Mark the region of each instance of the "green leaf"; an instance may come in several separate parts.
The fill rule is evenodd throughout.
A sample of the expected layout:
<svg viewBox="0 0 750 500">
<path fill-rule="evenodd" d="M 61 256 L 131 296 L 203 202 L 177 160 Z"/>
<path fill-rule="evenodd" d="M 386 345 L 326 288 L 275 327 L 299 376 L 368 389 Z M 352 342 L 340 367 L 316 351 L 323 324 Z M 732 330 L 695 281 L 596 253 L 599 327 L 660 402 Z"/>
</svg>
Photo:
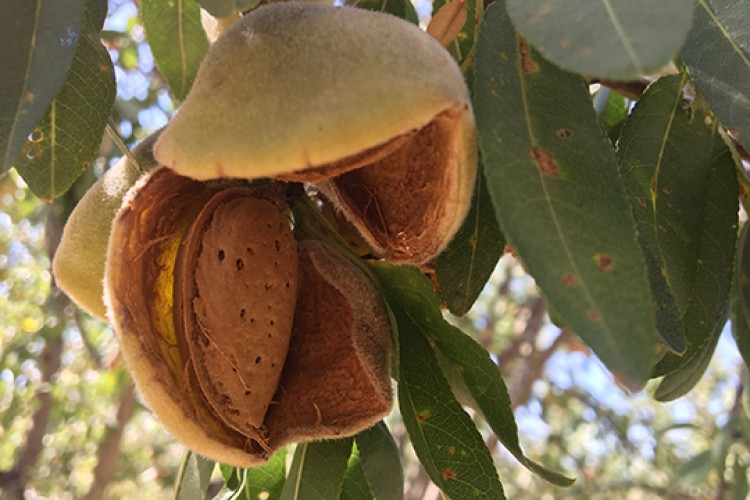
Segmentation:
<svg viewBox="0 0 750 500">
<path fill-rule="evenodd" d="M 575 72 L 598 77 L 613 79 L 627 79 L 650 73 L 669 63 L 674 55 L 678 52 L 690 28 L 693 0 L 568 0 L 564 2 L 551 2 L 547 0 L 507 0 L 509 14 L 517 30 L 548 59 L 563 68 Z"/>
<path fill-rule="evenodd" d="M 452 366 L 464 384 L 469 396 L 468 401 L 486 420 L 501 442 L 521 464 L 548 481 L 559 486 L 569 486 L 575 481 L 563 475 L 549 470 L 527 458 L 522 451 L 518 438 L 518 432 L 508 392 L 497 365 L 491 359 L 488 352 L 475 341 L 443 318 L 439 309 L 439 301 L 429 280 L 414 268 L 393 268 L 384 268 L 379 271 L 379 276 L 388 291 L 389 296 L 394 302 L 410 304 L 410 318 L 422 328 L 429 341 Z M 443 373 L 450 381 L 451 375 Z"/>
<path fill-rule="evenodd" d="M 624 97 L 618 93 L 603 85 L 595 94 L 593 104 L 600 121 L 611 138 L 613 138 L 613 133 L 617 132 L 619 135 L 619 128 L 627 116 L 628 112 L 628 106 Z M 614 135 L 615 140 L 618 135 Z"/>
<path fill-rule="evenodd" d="M 219 18 L 229 16 L 237 12 L 243 12 L 251 9 L 257 6 L 260 2 L 260 0 L 197 0 L 197 3 L 211 15 Z"/>
<path fill-rule="evenodd" d="M 355 436 L 355 440 L 365 476 L 373 497 L 379 500 L 403 500 L 404 476 L 397 446 L 385 423 L 381 421 L 374 426 L 361 432 Z"/>
<path fill-rule="evenodd" d="M 698 0 L 695 9 L 693 26 L 682 50 L 682 57 L 694 82 L 723 124 L 739 133 L 739 139 L 746 149 L 750 149 L 750 37 L 747 30 L 750 0 Z"/>
<path fill-rule="evenodd" d="M 357 8 L 379 12 L 385 12 L 406 20 L 415 24 L 419 23 L 418 16 L 414 7 L 410 0 L 360 0 L 355 3 Z"/>
<path fill-rule="evenodd" d="M 395 267 L 380 263 L 372 265 L 386 290 L 386 297 L 398 322 L 401 359 L 398 389 L 399 404 L 405 426 L 417 455 L 431 479 L 448 497 L 457 499 L 472 498 L 501 499 L 505 496 L 490 454 L 474 424 L 455 398 L 427 341 L 430 325 L 422 322 L 424 301 L 420 297 L 424 290 L 410 288 L 410 273 L 419 272 L 407 267 Z M 429 300 L 437 307 L 437 299 L 433 293 Z"/>
<path fill-rule="evenodd" d="M 0 23 L 0 65 L 4 74 L 0 82 L 0 172 L 4 172 L 12 166 L 28 137 L 49 106 L 63 82 L 74 53 L 79 36 L 85 3 L 81 0 L 8 0 L 3 3 L 3 19 Z"/>
<path fill-rule="evenodd" d="M 618 144 L 623 179 L 628 190 L 649 267 L 649 274 L 657 306 L 657 324 L 662 337 L 673 350 L 684 355 L 669 354 L 657 367 L 655 374 L 662 375 L 689 361 L 701 345 L 723 326 L 724 314 L 732 280 L 737 234 L 738 189 L 734 163 L 731 153 L 718 132 L 718 123 L 699 98 L 687 104 L 682 94 L 687 78 L 685 74 L 661 78 L 648 88 L 623 126 Z"/>
<path fill-rule="evenodd" d="M 244 489 L 248 499 L 255 499 L 278 500 L 281 496 L 285 482 L 286 470 L 285 471 L 287 453 L 286 448 L 282 448 L 274 453 L 267 463 L 261 466 L 249 468 L 247 470 Z"/>
<path fill-rule="evenodd" d="M 710 362 L 717 345 L 720 338 L 723 327 L 723 322 L 716 326 L 715 330 L 708 335 L 704 342 L 698 345 L 690 357 L 684 356 L 685 360 L 681 363 L 677 369 L 668 373 L 660 382 L 654 394 L 655 399 L 662 402 L 666 402 L 674 400 L 686 394 L 700 381 Z"/>
<path fill-rule="evenodd" d="M 439 255 L 435 262 L 435 268 L 442 297 L 452 314 L 461 316 L 467 313 L 474 303 L 491 275 L 503 253 L 505 241 L 497 222 L 493 205 L 489 195 L 484 177 L 480 171 L 477 176 L 471 208 L 463 224 L 444 252 Z"/>
<path fill-rule="evenodd" d="M 244 469 L 241 469 L 228 464 L 220 463 L 219 464 L 220 471 L 225 482 L 226 488 L 234 491 L 240 487 L 244 479 Z"/>
<path fill-rule="evenodd" d="M 340 499 L 343 500 L 371 500 L 374 498 L 370 491 L 365 475 L 358 450 L 356 445 L 352 448 L 352 452 L 348 462 L 346 472 L 344 477 Z"/>
<path fill-rule="evenodd" d="M 581 78 L 556 68 L 523 43 L 515 33 L 501 1 L 496 1 L 487 10 L 480 32 L 475 70 L 475 109 L 487 183 L 504 233 L 551 306 L 621 380 L 632 388 L 640 388 L 645 383 L 655 355 L 657 338 L 644 259 L 636 239 L 635 223 L 618 170 L 616 158 L 610 142 L 600 125 L 591 103 L 587 85 Z"/>
<path fill-rule="evenodd" d="M 345 473 L 352 446 L 352 438 L 345 439 L 298 444 L 295 450 L 293 461 L 281 494 L 281 500 L 327 500 L 339 498 Z"/>
<path fill-rule="evenodd" d="M 50 200 L 62 195 L 88 167 L 98 150 L 115 101 L 116 89 L 113 64 L 106 49 L 99 40 L 102 18 L 102 3 L 98 0 L 86 0 L 86 9 L 81 34 L 65 81 L 44 115 L 32 132 L 15 164 L 16 168 L 34 194 L 40 198 Z"/>
<path fill-rule="evenodd" d="M 210 483 L 210 479 L 215 466 L 215 462 L 189 451 L 187 451 L 177 477 L 174 496 L 174 500 L 191 500 L 204 498 L 208 489 Z"/>
<path fill-rule="evenodd" d="M 209 45 L 201 25 L 199 5 L 193 0 L 175 0 L 167 2 L 163 0 L 142 0 L 140 9 L 143 24 L 156 65 L 168 83 L 175 97 L 179 100 L 184 100 L 192 84 L 198 69 Z"/>
<path fill-rule="evenodd" d="M 733 286 L 731 311 L 732 333 L 737 346 L 746 366 L 750 368 L 750 244 L 748 244 L 748 234 L 750 230 L 750 224 L 746 223 L 742 230 L 738 245 L 737 262 Z"/>
<path fill-rule="evenodd" d="M 736 459 L 733 467 L 733 483 L 728 496 L 728 500 L 746 500 L 750 492 L 750 488 L 748 484 L 747 473 L 747 466 L 742 464 L 739 460 Z"/>
<path fill-rule="evenodd" d="M 684 484 L 689 487 L 694 487 L 699 485 L 705 480 L 708 475 L 716 466 L 711 450 L 706 450 L 693 457 L 679 468 L 678 473 L 678 479 Z"/>
</svg>

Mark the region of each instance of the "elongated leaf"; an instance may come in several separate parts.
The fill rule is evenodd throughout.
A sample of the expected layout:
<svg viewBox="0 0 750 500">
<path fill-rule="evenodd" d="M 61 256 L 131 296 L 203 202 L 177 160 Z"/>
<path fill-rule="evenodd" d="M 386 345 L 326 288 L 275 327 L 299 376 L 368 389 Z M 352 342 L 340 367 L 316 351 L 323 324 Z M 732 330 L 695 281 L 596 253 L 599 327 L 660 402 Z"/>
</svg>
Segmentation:
<svg viewBox="0 0 750 500">
<path fill-rule="evenodd" d="M 352 446 L 352 438 L 345 439 L 298 444 L 295 450 L 293 461 L 281 494 L 281 500 L 327 500 L 339 498 L 346 469 Z"/>
<path fill-rule="evenodd" d="M 679 468 L 678 473 L 679 480 L 687 486 L 697 486 L 703 482 L 708 475 L 717 465 L 714 461 L 712 454 L 710 450 L 706 450 L 693 457 Z"/>
<path fill-rule="evenodd" d="M 508 0 L 508 12 L 518 31 L 547 58 L 561 67 L 579 73 L 611 79 L 626 79 L 649 73 L 669 63 L 674 55 L 678 52 L 690 28 L 693 2 L 689 0 L 568 0 L 564 2 L 551 2 L 547 0 Z"/>
<path fill-rule="evenodd" d="M 750 244 L 747 237 L 750 232 L 750 225 L 745 223 L 740 236 L 737 255 L 737 262 L 733 286 L 731 311 L 732 327 L 732 333 L 740 353 L 746 366 L 750 368 Z"/>
<path fill-rule="evenodd" d="M 244 489 L 246 494 L 247 498 L 252 499 L 264 498 L 267 500 L 278 500 L 281 496 L 285 481 L 286 472 L 285 468 L 286 464 L 286 448 L 283 448 L 274 454 L 268 462 L 262 466 L 255 467 L 247 469 Z"/>
<path fill-rule="evenodd" d="M 417 455 L 433 482 L 450 498 L 505 498 L 502 486 L 498 478 L 491 456 L 474 424 L 455 398 L 440 368 L 427 340 L 429 325 L 422 324 L 419 320 L 425 313 L 422 309 L 423 302 L 414 298 L 421 292 L 409 288 L 414 295 L 405 295 L 398 289 L 409 281 L 409 274 L 417 271 L 405 267 L 395 268 L 386 264 L 375 264 L 374 268 L 386 291 L 386 297 L 398 322 L 401 360 L 398 389 L 399 405 L 406 428 Z"/>
<path fill-rule="evenodd" d="M 654 398 L 659 401 L 666 402 L 674 400 L 688 393 L 700 380 L 708 367 L 719 340 L 723 328 L 724 322 L 716 326 L 714 331 L 709 334 L 703 343 L 699 344 L 690 357 L 686 357 L 676 370 L 669 372 L 661 381 L 654 394 Z"/>
<path fill-rule="evenodd" d="M 352 453 L 349 459 L 344 477 L 340 499 L 343 500 L 371 500 L 374 498 L 369 488 L 356 444 L 352 449 Z"/>
<path fill-rule="evenodd" d="M 365 476 L 372 495 L 378 500 L 403 500 L 404 477 L 397 446 L 385 423 L 382 421 L 371 428 L 363 431 L 356 435 L 355 440 Z"/>
<path fill-rule="evenodd" d="M 187 451 L 177 477 L 174 495 L 174 500 L 191 500 L 204 498 L 209 486 L 211 476 L 215 466 L 215 462 L 207 459 L 195 453 Z"/>
<path fill-rule="evenodd" d="M 406 20 L 415 24 L 419 22 L 418 16 L 414 7 L 410 0 L 360 0 L 356 2 L 356 7 L 358 8 L 380 12 L 386 12 L 395 16 Z"/>
<path fill-rule="evenodd" d="M 682 88 L 686 81 L 684 75 L 663 78 L 651 86 L 643 96 L 623 127 L 618 152 L 623 168 L 623 178 L 630 192 L 634 211 L 648 258 L 654 293 L 661 315 L 658 326 L 666 340 L 682 326 L 685 337 L 685 353 L 681 356 L 669 353 L 654 369 L 654 376 L 666 374 L 685 364 L 700 352 L 705 358 L 708 343 L 723 326 L 727 300 L 731 286 L 736 243 L 738 194 L 734 162 L 730 151 L 719 134 L 717 121 L 697 99 L 689 105 L 683 103 Z M 669 344 L 675 349 L 677 339 L 673 336 Z"/>
<path fill-rule="evenodd" d="M 682 51 L 683 59 L 688 68 L 691 77 L 700 91 L 724 125 L 733 129 L 746 149 L 750 149 L 750 35 L 747 29 L 750 9 L 750 0 L 698 0 L 695 9 L 693 26 L 688 36 Z"/>
<path fill-rule="evenodd" d="M 747 466 L 743 464 L 738 460 L 735 460 L 735 463 L 733 467 L 733 477 L 734 481 L 730 489 L 728 497 L 729 500 L 746 500 L 750 491 L 750 485 L 748 485 L 747 472 Z"/>
<path fill-rule="evenodd" d="M 226 17 L 237 12 L 241 12 L 249 10 L 257 6 L 260 2 L 260 0 L 197 0 L 197 3 L 214 17 Z"/>
<path fill-rule="evenodd" d="M 0 81 L 0 172 L 6 171 L 17 158 L 27 138 L 47 109 L 63 82 L 77 44 L 83 15 L 84 0 L 7 0 L 2 5 L 3 17 L 0 23 L 0 66 L 3 72 Z"/>
<path fill-rule="evenodd" d="M 678 353 L 685 352 L 681 357 L 670 355 L 657 366 L 656 374 L 663 374 L 688 361 L 714 333 L 724 313 L 731 285 L 737 235 L 738 191 L 734 161 L 718 130 L 718 122 L 698 98 L 689 105 L 683 101 L 682 89 L 686 83 L 686 75 L 664 77 L 650 86 L 624 124 L 620 137 L 618 155 L 647 258 L 654 297 L 658 305 L 658 329 L 669 346 Z"/>
<path fill-rule="evenodd" d="M 144 26 L 155 62 L 159 70 L 167 81 L 175 97 L 179 100 L 184 100 L 193 82 L 196 73 L 209 45 L 201 25 L 199 5 L 193 0 L 177 0 L 166 2 L 162 0 L 142 0 L 140 10 Z"/>
<path fill-rule="evenodd" d="M 635 223 L 618 171 L 617 162 L 609 140 L 600 126 L 584 81 L 579 77 L 560 70 L 539 56 L 516 35 L 500 1 L 496 1 L 488 9 L 481 27 L 475 71 L 475 110 L 488 187 L 505 234 L 551 306 L 562 318 L 627 385 L 637 389 L 644 384 L 655 355 L 657 336 L 644 260 L 636 239 Z"/>
<path fill-rule="evenodd" d="M 99 40 L 99 34 L 106 11 L 106 5 L 99 0 L 86 0 L 85 14 L 80 37 L 65 81 L 44 115 L 32 132 L 15 164 L 16 168 L 34 194 L 42 199 L 51 200 L 63 194 L 86 169 L 97 152 L 114 103 L 116 92 L 113 64 L 106 49 Z"/>
<path fill-rule="evenodd" d="M 475 409 L 481 413 L 504 446 L 526 467 L 548 481 L 561 486 L 568 486 L 575 481 L 558 473 L 549 470 L 527 458 L 520 447 L 517 428 L 508 391 L 497 366 L 491 359 L 487 351 L 457 328 L 444 320 L 439 309 L 439 301 L 429 280 L 414 268 L 384 268 L 379 270 L 379 276 L 393 301 L 410 303 L 409 315 L 414 322 L 420 325 L 430 341 L 448 361 L 454 365 L 455 371 L 462 379 Z"/>
<path fill-rule="evenodd" d="M 480 171 L 477 177 L 471 209 L 460 229 L 445 251 L 434 262 L 442 297 L 451 312 L 459 316 L 466 314 L 475 302 L 496 266 L 505 246 L 505 240 L 498 225 L 491 199 L 483 176 Z"/>
</svg>

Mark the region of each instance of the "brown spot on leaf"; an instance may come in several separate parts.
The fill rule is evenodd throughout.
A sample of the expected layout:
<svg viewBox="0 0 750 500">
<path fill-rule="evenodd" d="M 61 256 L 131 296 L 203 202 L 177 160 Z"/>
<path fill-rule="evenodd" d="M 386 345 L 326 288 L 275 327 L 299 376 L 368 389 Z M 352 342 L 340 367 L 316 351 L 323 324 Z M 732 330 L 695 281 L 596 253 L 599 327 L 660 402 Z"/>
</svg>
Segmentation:
<svg viewBox="0 0 750 500">
<path fill-rule="evenodd" d="M 599 254 L 595 256 L 596 260 L 597 260 L 598 270 L 604 272 L 610 270 L 613 264 L 613 260 L 611 256 L 603 254 Z"/>
<path fill-rule="evenodd" d="M 557 137 L 564 139 L 571 138 L 575 135 L 574 134 L 573 131 L 569 129 L 565 128 L 561 128 L 555 131 Z"/>
<path fill-rule="evenodd" d="M 590 321 L 595 322 L 600 320 L 600 316 L 598 312 L 592 310 L 587 312 L 587 317 Z"/>
<path fill-rule="evenodd" d="M 551 153 L 537 146 L 534 146 L 527 151 L 529 155 L 537 165 L 543 174 L 554 177 L 559 176 L 559 172 L 558 165 Z"/>
<path fill-rule="evenodd" d="M 442 473 L 442 477 L 446 480 L 453 479 L 456 477 L 456 473 L 449 469 L 445 469 Z"/>
<path fill-rule="evenodd" d="M 666 195 L 670 195 L 672 192 L 670 188 L 666 186 L 664 187 L 663 187 L 661 191 Z"/>
<path fill-rule="evenodd" d="M 570 275 L 571 274 L 567 274 L 563 276 L 562 280 L 562 284 L 567 287 L 571 287 L 576 285 L 577 281 L 574 276 Z"/>
<path fill-rule="evenodd" d="M 430 415 L 430 411 L 428 410 L 423 410 L 419 412 L 417 412 L 416 416 L 417 420 L 421 423 L 427 420 L 427 419 Z"/>
<path fill-rule="evenodd" d="M 28 91 L 24 96 L 24 100 L 27 102 L 33 102 L 35 98 L 35 93 L 31 91 Z"/>
<path fill-rule="evenodd" d="M 638 196 L 637 201 L 642 207 L 647 207 L 647 204 L 645 199 L 639 197 Z"/>
<path fill-rule="evenodd" d="M 524 72 L 529 73 L 534 73 L 539 71 L 539 66 L 531 57 L 531 49 L 523 40 L 519 40 L 519 54 L 521 58 L 521 67 Z"/>
<path fill-rule="evenodd" d="M 455 453 L 455 447 L 453 447 L 451 446 L 448 451 L 450 455 L 454 455 Z"/>
</svg>

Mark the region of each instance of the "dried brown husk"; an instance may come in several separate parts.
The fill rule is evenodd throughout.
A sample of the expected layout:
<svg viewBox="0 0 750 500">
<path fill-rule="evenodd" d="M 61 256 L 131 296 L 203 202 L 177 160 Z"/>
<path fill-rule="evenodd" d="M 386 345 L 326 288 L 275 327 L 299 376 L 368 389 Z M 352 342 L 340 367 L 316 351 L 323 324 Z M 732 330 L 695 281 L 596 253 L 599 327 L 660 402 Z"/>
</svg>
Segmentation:
<svg viewBox="0 0 750 500">
<path fill-rule="evenodd" d="M 373 425 L 389 413 L 392 403 L 389 362 L 392 342 L 387 314 L 381 297 L 373 284 L 359 268 L 331 246 L 319 241 L 308 240 L 300 243 L 300 290 L 289 352 L 276 398 L 278 402 L 269 408 L 266 424 L 272 449 L 290 443 L 349 436 Z"/>
<path fill-rule="evenodd" d="M 474 178 L 474 172 L 467 172 L 457 167 L 473 161 L 474 151 L 457 150 L 457 145 L 469 143 L 474 140 L 474 130 L 462 126 L 459 117 L 463 110 L 452 110 L 443 113 L 413 136 L 408 142 L 391 154 L 369 165 L 319 183 L 319 187 L 357 228 L 376 254 L 400 264 L 424 264 L 442 251 L 463 219 L 471 191 L 465 190 L 465 183 Z M 471 137 L 456 137 L 467 134 Z"/>
<path fill-rule="evenodd" d="M 240 466 L 258 465 L 267 459 L 267 448 L 261 432 L 240 432 L 225 421 L 232 420 L 231 415 L 218 413 L 203 390 L 205 371 L 196 370 L 195 356 L 208 368 L 218 361 L 216 348 L 191 350 L 191 338 L 185 338 L 183 320 L 198 308 L 201 317 L 210 305 L 219 304 L 215 289 L 210 291 L 209 301 L 194 302 L 196 288 L 187 285 L 198 283 L 197 291 L 202 290 L 200 278 L 192 280 L 184 275 L 187 257 L 184 246 L 192 234 L 200 243 L 205 235 L 194 224 L 206 222 L 205 206 L 217 197 L 223 201 L 226 192 L 238 193 L 231 183 L 203 183 L 179 176 L 167 169 L 159 169 L 139 182 L 130 193 L 115 221 L 109 247 L 106 284 L 108 315 L 118 337 L 125 360 L 146 403 L 172 433 L 192 449 L 205 456 Z M 237 343 L 231 336 L 243 337 L 248 330 L 220 331 L 220 321 L 233 321 L 228 312 L 223 318 L 213 318 L 212 340 L 220 351 L 235 349 Z M 227 307 L 237 309 L 237 302 L 263 294 L 264 290 L 229 297 L 226 292 L 222 296 Z M 278 311 L 288 317 L 293 314 L 296 291 L 291 289 L 295 281 L 290 281 L 290 290 L 283 292 L 291 297 L 291 305 Z M 245 216 L 245 224 L 252 229 L 253 223 L 267 225 L 267 221 Z M 187 329 L 198 343 L 207 338 L 202 333 Z M 288 334 L 285 341 L 282 334 L 279 339 L 283 346 L 274 352 L 287 350 Z M 288 272 L 296 273 L 296 254 L 291 267 L 285 263 Z M 208 377 L 222 377 L 224 372 L 212 370 Z M 266 303 L 250 303 L 254 310 L 261 307 L 265 310 Z M 239 382 L 236 377 L 226 382 L 235 387 Z M 232 352 L 232 356 L 241 356 L 243 352 Z M 274 261 L 263 261 L 272 267 Z M 203 260 L 199 251 L 197 260 Z"/>
<path fill-rule="evenodd" d="M 392 400 L 389 363 L 391 347 L 389 323 L 382 299 L 363 271 L 326 243 L 305 240 L 298 251 L 282 201 L 266 199 L 230 181 L 198 182 L 162 168 L 146 176 L 130 192 L 114 223 L 109 247 L 106 282 L 107 313 L 118 337 L 124 358 L 147 405 L 174 435 L 199 454 L 240 467 L 263 463 L 275 449 L 287 443 L 352 435 L 378 421 L 390 411 Z"/>
</svg>

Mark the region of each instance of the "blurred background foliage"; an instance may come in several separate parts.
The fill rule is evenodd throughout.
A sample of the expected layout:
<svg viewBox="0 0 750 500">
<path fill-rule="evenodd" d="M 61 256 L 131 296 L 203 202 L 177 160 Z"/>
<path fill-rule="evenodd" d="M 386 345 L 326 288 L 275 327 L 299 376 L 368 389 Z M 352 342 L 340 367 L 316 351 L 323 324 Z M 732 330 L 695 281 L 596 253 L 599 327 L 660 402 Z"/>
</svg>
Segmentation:
<svg viewBox="0 0 750 500">
<path fill-rule="evenodd" d="M 573 336 L 553 326 L 530 278 L 510 255 L 505 254 L 475 307 L 464 318 L 450 318 L 491 352 L 509 387 L 523 445 L 529 456 L 578 479 L 570 489 L 559 489 L 532 475 L 499 446 L 491 432 L 484 430 L 509 498 L 675 498 L 745 499 L 747 495 L 747 468 L 750 463 L 750 423 L 745 412 L 744 367 L 729 333 L 725 331 L 706 375 L 687 396 L 669 404 L 657 403 L 647 390 L 632 396 L 620 388 L 594 357 Z M 71 191 L 51 204 L 37 200 L 13 170 L 0 181 L 0 456 L 0 498 L 134 498 L 147 499 L 170 498 L 184 448 L 168 435 L 140 402 L 119 357 L 115 339 L 108 326 L 78 310 L 52 287 L 49 264 L 63 220 L 86 189 L 122 154 L 110 136 L 105 136 L 96 160 Z M 116 67 L 117 99 L 112 117 L 128 148 L 165 124 L 176 106 L 162 77 L 157 74 L 134 1 L 112 0 L 102 36 Z M 395 413 L 388 421 L 402 451 L 408 499 L 436 499 L 441 497 L 410 450 L 404 429 Z M 432 9 L 428 1 L 415 5 L 422 20 Z"/>
</svg>

